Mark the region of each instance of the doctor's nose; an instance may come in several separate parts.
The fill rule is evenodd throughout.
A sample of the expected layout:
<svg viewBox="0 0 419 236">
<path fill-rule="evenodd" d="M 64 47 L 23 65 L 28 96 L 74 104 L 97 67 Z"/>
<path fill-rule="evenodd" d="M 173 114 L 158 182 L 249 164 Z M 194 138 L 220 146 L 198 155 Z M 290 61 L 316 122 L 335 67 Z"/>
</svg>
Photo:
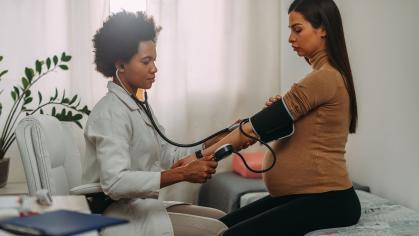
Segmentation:
<svg viewBox="0 0 419 236">
<path fill-rule="evenodd" d="M 152 64 L 151 71 L 150 72 L 154 74 L 155 73 L 157 73 L 158 69 L 154 61 Z"/>
</svg>

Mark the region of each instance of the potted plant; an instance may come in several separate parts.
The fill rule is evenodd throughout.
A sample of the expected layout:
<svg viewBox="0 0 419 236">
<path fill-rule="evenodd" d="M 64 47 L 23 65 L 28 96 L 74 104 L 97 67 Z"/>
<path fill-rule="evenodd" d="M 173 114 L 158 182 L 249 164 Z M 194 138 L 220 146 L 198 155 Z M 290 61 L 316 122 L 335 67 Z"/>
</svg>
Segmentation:
<svg viewBox="0 0 419 236">
<path fill-rule="evenodd" d="M 80 106 L 80 100 L 77 95 L 71 97 L 67 97 L 64 89 L 61 94 L 55 88 L 55 94 L 48 99 L 43 98 L 42 94 L 39 90 L 37 94 L 38 101 L 37 105 L 31 105 L 33 101 L 33 94 L 31 89 L 33 85 L 48 74 L 59 69 L 64 70 L 68 70 L 67 63 L 71 60 L 71 56 L 63 52 L 60 57 L 56 55 L 49 57 L 44 60 L 36 60 L 34 68 L 26 67 L 24 71 L 24 75 L 21 79 L 21 84 L 18 86 L 14 86 L 10 93 L 13 100 L 13 104 L 9 112 L 2 111 L 2 104 L 0 100 L 0 119 L 5 118 L 4 126 L 0 129 L 0 188 L 6 185 L 7 181 L 10 158 L 6 158 L 5 155 L 15 139 L 15 128 L 20 117 L 37 113 L 44 114 L 47 108 L 52 110 L 48 113 L 62 121 L 68 121 L 73 122 L 82 128 L 80 121 L 84 115 L 89 115 L 90 111 L 87 106 Z M 0 80 L 9 71 L 0 69 Z M 57 108 L 61 108 L 61 111 L 57 112 Z M 0 56 L 0 62 L 4 59 Z M 4 91 L 1 89 L 0 94 Z"/>
</svg>

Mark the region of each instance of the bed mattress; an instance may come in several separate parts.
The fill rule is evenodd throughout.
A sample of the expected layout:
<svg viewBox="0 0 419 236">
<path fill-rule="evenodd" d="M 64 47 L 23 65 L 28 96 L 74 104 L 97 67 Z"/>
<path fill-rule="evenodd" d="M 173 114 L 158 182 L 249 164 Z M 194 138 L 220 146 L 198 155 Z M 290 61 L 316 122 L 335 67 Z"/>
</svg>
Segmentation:
<svg viewBox="0 0 419 236">
<path fill-rule="evenodd" d="M 334 228 L 319 230 L 306 234 L 306 236 L 386 236 L 413 236 L 419 235 L 419 213 L 403 206 L 395 204 L 390 201 L 364 191 L 356 190 L 356 192 L 360 200 L 362 209 L 360 221 L 356 225 L 348 227 L 338 228 Z M 240 208 L 254 201 L 267 195 L 267 192 L 255 192 L 242 195 L 240 199 Z"/>
</svg>

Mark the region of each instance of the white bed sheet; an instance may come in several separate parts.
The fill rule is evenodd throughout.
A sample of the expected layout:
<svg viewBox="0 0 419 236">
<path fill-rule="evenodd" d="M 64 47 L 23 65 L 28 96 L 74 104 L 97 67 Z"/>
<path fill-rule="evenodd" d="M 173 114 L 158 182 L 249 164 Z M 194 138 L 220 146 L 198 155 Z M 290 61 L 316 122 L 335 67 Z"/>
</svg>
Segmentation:
<svg viewBox="0 0 419 236">
<path fill-rule="evenodd" d="M 355 190 L 360 200 L 362 209 L 361 216 L 358 224 L 349 227 L 325 229 L 316 231 L 306 234 L 306 236 L 419 236 L 419 213 L 413 210 L 394 203 L 390 201 L 372 194 L 363 191 Z M 240 199 L 240 208 L 263 197 L 269 194 L 266 192 L 255 192 L 242 195 Z"/>
</svg>

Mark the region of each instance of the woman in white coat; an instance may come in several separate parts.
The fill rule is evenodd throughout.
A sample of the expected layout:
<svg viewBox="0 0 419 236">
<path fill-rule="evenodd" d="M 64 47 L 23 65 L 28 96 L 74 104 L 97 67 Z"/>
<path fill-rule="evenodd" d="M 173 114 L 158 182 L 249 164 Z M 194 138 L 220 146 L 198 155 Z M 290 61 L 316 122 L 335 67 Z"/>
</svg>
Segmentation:
<svg viewBox="0 0 419 236">
<path fill-rule="evenodd" d="M 159 189 L 183 181 L 194 183 L 203 183 L 214 174 L 218 163 L 208 158 L 194 161 L 182 166 L 174 165 L 175 162 L 182 162 L 183 157 L 201 148 L 176 148 L 163 141 L 152 127 L 151 123 L 145 113 L 136 103 L 131 96 L 136 94 L 137 89 L 150 89 L 155 81 L 156 68 L 156 39 L 159 28 L 155 26 L 153 19 L 140 12 L 132 13 L 124 11 L 111 16 L 96 33 L 93 40 L 95 51 L 95 63 L 98 71 L 106 77 L 110 77 L 114 79 L 108 82 L 108 92 L 94 107 L 89 117 L 85 128 L 86 150 L 86 156 L 83 165 L 83 183 L 93 183 L 100 182 L 102 189 L 112 202 L 103 214 L 130 219 L 130 224 L 110 228 L 102 233 L 109 235 L 172 235 L 176 234 L 189 235 L 215 235 L 226 229 L 225 225 L 215 219 L 201 216 L 206 214 L 215 218 L 220 217 L 220 212 L 214 209 L 206 209 L 195 206 L 188 207 L 191 211 L 201 215 L 199 216 L 168 212 L 163 201 L 157 199 Z"/>
</svg>

